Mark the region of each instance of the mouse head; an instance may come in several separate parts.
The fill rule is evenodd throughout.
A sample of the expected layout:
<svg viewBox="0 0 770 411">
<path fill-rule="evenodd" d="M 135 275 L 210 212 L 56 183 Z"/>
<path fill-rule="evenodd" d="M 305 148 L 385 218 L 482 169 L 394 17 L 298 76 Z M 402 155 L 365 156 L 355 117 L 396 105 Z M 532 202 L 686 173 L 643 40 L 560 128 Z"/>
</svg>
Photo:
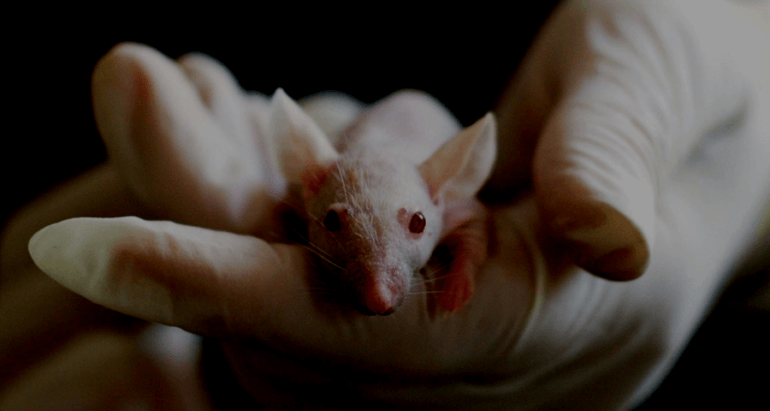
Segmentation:
<svg viewBox="0 0 770 411">
<path fill-rule="evenodd" d="M 445 210 L 454 203 L 463 203 L 473 198 L 488 176 L 495 156 L 495 121 L 490 113 L 471 126 L 457 133 L 421 164 L 411 163 L 394 151 L 376 147 L 355 146 L 343 153 L 338 153 L 315 122 L 280 89 L 273 95 L 272 112 L 272 134 L 281 147 L 282 170 L 288 182 L 300 184 L 308 223 L 308 242 L 329 270 L 341 289 L 359 311 L 366 314 L 386 315 L 395 311 L 408 293 L 412 279 L 427 262 L 447 228 Z"/>
</svg>

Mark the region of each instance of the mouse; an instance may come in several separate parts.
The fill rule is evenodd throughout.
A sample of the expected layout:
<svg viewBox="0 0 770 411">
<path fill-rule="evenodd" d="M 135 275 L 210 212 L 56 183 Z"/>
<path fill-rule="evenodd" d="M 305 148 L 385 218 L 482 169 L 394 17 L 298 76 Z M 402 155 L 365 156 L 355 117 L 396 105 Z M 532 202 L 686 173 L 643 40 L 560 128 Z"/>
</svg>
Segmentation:
<svg viewBox="0 0 770 411">
<path fill-rule="evenodd" d="M 429 282 L 436 305 L 449 312 L 460 310 L 471 299 L 475 277 L 487 254 L 486 209 L 475 197 L 489 175 L 496 157 L 496 121 L 491 111 L 467 128 L 462 128 L 448 110 L 426 93 L 413 90 L 398 91 L 366 110 L 337 135 L 329 135 L 291 98 L 279 88 L 270 100 L 270 132 L 279 152 L 279 164 L 285 180 L 295 189 L 307 229 L 306 243 L 343 296 L 363 315 L 392 315 L 403 304 L 418 276 L 426 274 L 424 268 L 441 249 L 449 262 Z"/>
</svg>

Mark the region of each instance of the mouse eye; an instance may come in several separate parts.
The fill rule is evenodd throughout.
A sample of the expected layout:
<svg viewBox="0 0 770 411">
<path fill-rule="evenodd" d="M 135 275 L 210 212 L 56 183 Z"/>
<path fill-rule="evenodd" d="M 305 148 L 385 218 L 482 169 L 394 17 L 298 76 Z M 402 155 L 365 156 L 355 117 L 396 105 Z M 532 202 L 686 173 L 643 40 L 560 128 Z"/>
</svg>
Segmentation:
<svg viewBox="0 0 770 411">
<path fill-rule="evenodd" d="M 335 232 L 341 230 L 341 222 L 338 213 L 334 210 L 329 210 L 323 221 L 323 224 L 328 231 Z"/>
<path fill-rule="evenodd" d="M 426 220 L 424 216 L 421 212 L 416 212 L 418 213 L 413 214 L 409 224 L 409 228 L 410 232 L 417 234 L 422 233 L 424 229 L 426 224 Z"/>
</svg>

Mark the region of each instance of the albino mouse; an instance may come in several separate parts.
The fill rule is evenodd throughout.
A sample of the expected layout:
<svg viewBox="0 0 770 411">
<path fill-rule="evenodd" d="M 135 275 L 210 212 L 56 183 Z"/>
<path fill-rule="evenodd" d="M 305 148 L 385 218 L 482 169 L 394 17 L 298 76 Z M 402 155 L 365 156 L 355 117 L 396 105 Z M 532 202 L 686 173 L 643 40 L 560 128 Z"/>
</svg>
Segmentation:
<svg viewBox="0 0 770 411">
<path fill-rule="evenodd" d="M 335 146 L 317 124 L 280 89 L 275 93 L 271 106 L 271 134 L 280 147 L 280 164 L 287 181 L 299 186 L 308 229 L 307 241 L 343 293 L 359 312 L 370 315 L 386 315 L 394 312 L 408 294 L 413 281 L 441 243 L 450 254 L 450 263 L 431 280 L 437 305 L 448 311 L 458 310 L 472 295 L 475 272 L 486 256 L 487 238 L 484 208 L 474 197 L 489 175 L 495 158 L 496 124 L 491 112 L 463 131 L 444 108 L 424 94 L 412 91 L 397 93 L 367 111 L 337 137 Z M 398 114 L 411 106 L 422 110 L 418 113 Z"/>
</svg>

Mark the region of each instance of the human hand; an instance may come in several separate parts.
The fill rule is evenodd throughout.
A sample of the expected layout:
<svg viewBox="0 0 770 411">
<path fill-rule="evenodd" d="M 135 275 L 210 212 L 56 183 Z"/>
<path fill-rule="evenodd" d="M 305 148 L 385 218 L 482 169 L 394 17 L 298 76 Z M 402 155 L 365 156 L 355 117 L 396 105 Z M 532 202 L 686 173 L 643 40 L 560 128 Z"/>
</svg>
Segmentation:
<svg viewBox="0 0 770 411">
<path fill-rule="evenodd" d="M 655 243 L 645 237 L 645 246 L 651 247 L 649 267 L 642 279 L 629 283 L 609 283 L 572 268 L 555 245 L 541 235 L 535 199 L 529 198 L 495 211 L 496 245 L 476 286 L 476 295 L 469 307 L 446 318 L 431 318 L 425 313 L 426 294 L 414 294 L 394 316 L 381 318 L 343 316 L 327 305 L 321 310 L 307 288 L 306 275 L 313 275 L 300 249 L 243 236 L 166 223 L 149 223 L 134 219 L 65 221 L 40 232 L 31 243 L 31 252 L 42 268 L 64 284 L 99 303 L 136 316 L 177 325 L 207 335 L 227 337 L 221 344 L 242 384 L 265 402 L 277 382 L 284 380 L 294 401 L 321 402 L 342 398 L 358 401 L 378 400 L 400 405 L 453 405 L 470 408 L 542 408 L 568 406 L 573 409 L 619 408 L 647 393 L 687 339 L 728 265 L 742 248 L 738 241 L 750 239 L 751 226 L 765 197 L 768 171 L 761 162 L 744 161 L 736 166 L 710 168 L 734 158 L 767 158 L 767 142 L 760 141 L 762 100 L 750 106 L 736 128 L 718 131 L 729 138 L 704 141 L 704 147 L 722 144 L 725 148 L 705 148 L 686 171 L 666 176 L 668 183 L 655 198 Z M 589 3 L 607 25 L 626 15 L 623 7 Z M 574 3 L 561 12 L 561 17 L 579 28 L 589 27 Z M 631 6 L 631 21 L 648 21 L 657 6 Z M 676 19 L 660 26 L 643 26 L 647 37 L 670 26 L 681 27 Z M 169 214 L 180 205 L 170 201 L 158 209 Z M 757 78 L 725 74 L 726 78 L 741 82 Z M 542 198 L 550 198 L 540 190 L 535 196 L 542 209 Z M 535 187 L 538 183 L 538 153 L 535 157 Z M 623 139 L 631 129 L 618 126 Z M 700 173 L 705 166 L 711 173 L 707 180 Z M 152 152 L 124 150 L 151 157 Z M 177 156 L 186 149 L 176 148 L 170 154 Z M 578 170 L 591 170 L 584 161 Z M 725 184 L 740 180 L 745 186 Z M 604 141 L 589 150 L 600 150 Z M 724 210 L 734 211 L 725 219 Z"/>
<path fill-rule="evenodd" d="M 631 280 L 645 273 L 662 217 L 671 206 L 675 213 L 711 209 L 713 214 L 692 217 L 699 221 L 721 221 L 730 226 L 745 218 L 727 203 L 727 182 L 712 179 L 717 165 L 729 160 L 758 166 L 745 177 L 735 169 L 727 175 L 747 190 L 764 196 L 764 157 L 730 159 L 727 153 L 718 152 L 718 163 L 708 163 L 704 157 L 723 144 L 733 146 L 739 143 L 718 142 L 728 133 L 725 127 L 744 128 L 758 140 L 756 144 L 766 143 L 766 116 L 770 62 L 770 13 L 767 4 L 746 5 L 716 1 L 699 2 L 687 0 L 670 2 L 656 1 L 641 2 L 619 1 L 586 1 L 570 3 L 547 24 L 521 68 L 501 98 L 497 111 L 500 125 L 498 166 L 489 184 L 489 192 L 499 196 L 532 182 L 542 217 L 553 235 L 567 244 L 578 265 L 595 274 L 613 280 Z M 676 193 L 667 198 L 665 194 L 680 183 Z M 668 221 L 661 229 L 676 224 Z"/>
</svg>

